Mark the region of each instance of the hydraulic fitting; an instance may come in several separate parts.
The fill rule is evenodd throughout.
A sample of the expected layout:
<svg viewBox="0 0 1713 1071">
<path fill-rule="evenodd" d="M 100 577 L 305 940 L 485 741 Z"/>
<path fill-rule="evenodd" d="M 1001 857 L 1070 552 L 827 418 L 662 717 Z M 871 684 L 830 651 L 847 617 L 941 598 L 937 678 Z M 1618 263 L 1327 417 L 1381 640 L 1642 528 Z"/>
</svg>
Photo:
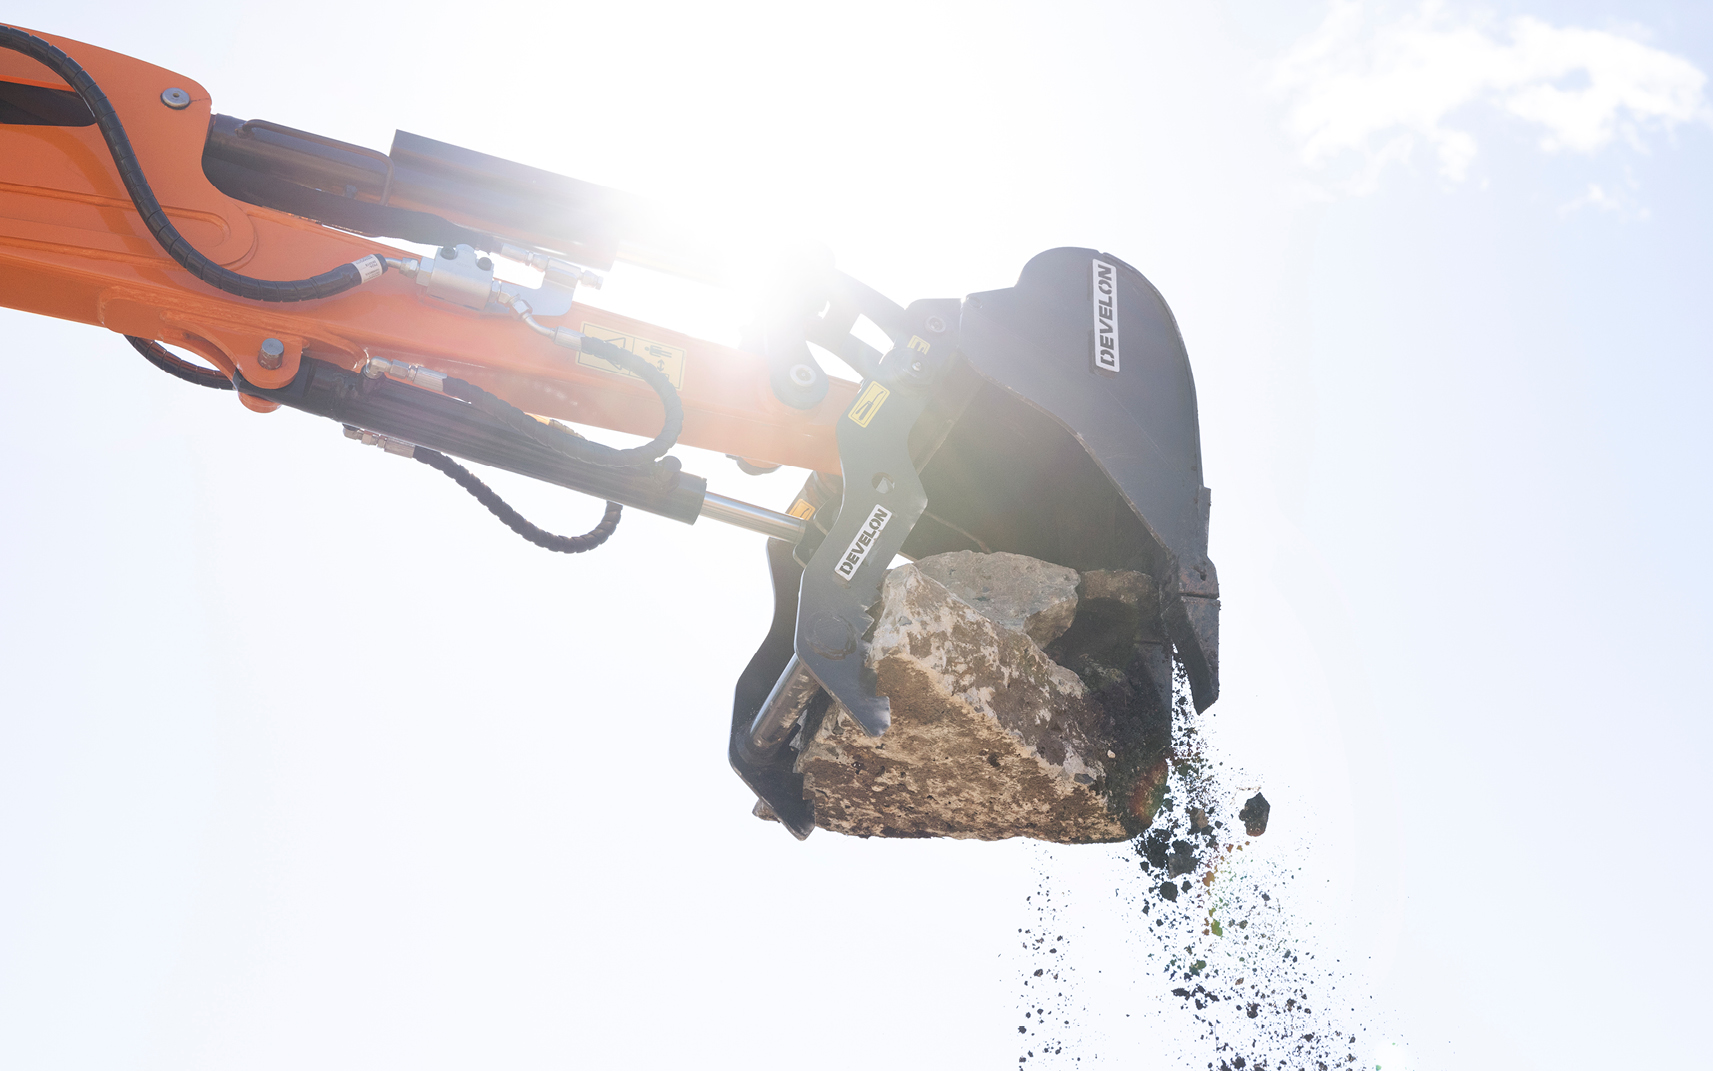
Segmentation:
<svg viewBox="0 0 1713 1071">
<path fill-rule="evenodd" d="M 384 375 L 389 378 L 408 383 L 439 393 L 444 393 L 445 374 L 432 371 L 421 366 L 379 357 L 369 357 L 363 368 L 363 375 L 370 379 L 377 379 Z"/>
</svg>

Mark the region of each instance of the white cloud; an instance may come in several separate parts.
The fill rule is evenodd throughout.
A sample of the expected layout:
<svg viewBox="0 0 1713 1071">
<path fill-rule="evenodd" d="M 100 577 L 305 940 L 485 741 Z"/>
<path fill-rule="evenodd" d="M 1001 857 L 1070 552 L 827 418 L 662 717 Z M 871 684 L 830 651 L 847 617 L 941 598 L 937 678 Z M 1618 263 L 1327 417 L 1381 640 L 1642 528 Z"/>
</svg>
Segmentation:
<svg viewBox="0 0 1713 1071">
<path fill-rule="evenodd" d="M 1646 220 L 1650 214 L 1646 207 L 1636 205 L 1621 192 L 1610 192 L 1601 184 L 1589 183 L 1584 193 L 1560 206 L 1560 214 L 1566 216 L 1587 209 L 1591 209 L 1616 214 L 1625 219 Z"/>
<path fill-rule="evenodd" d="M 1642 133 L 1709 119 L 1704 74 L 1688 60 L 1616 33 L 1551 25 L 1534 18 L 1517 18 L 1501 24 L 1480 16 L 1455 16 L 1433 1 L 1389 23 L 1372 19 L 1362 0 L 1335 0 L 1324 23 L 1276 61 L 1274 87 L 1289 98 L 1288 132 L 1297 140 L 1302 162 L 1318 171 L 1355 162 L 1355 170 L 1336 185 L 1345 193 L 1371 192 L 1388 163 L 1409 160 L 1418 142 L 1429 147 L 1445 180 L 1458 183 L 1466 177 L 1479 149 L 1474 135 L 1449 123 L 1461 109 L 1484 105 L 1537 127 L 1542 150 L 1596 153 L 1621 133 L 1639 147 Z"/>
</svg>

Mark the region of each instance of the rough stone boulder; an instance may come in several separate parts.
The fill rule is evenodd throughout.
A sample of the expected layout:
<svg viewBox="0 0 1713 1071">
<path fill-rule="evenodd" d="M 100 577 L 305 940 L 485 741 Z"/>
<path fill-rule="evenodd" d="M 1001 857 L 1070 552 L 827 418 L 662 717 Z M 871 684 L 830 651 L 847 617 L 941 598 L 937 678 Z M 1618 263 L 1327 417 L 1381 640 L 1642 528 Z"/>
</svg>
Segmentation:
<svg viewBox="0 0 1713 1071">
<path fill-rule="evenodd" d="M 1026 633 L 1037 645 L 1044 646 L 1061 636 L 1073 621 L 1077 609 L 1079 575 L 1070 569 L 1017 554 L 961 551 L 924 558 L 909 568 L 935 581 L 997 626 Z"/>
<path fill-rule="evenodd" d="M 814 705 L 797 742 L 798 764 L 820 828 L 864 836 L 1000 839 L 1021 836 L 1070 844 L 1121 840 L 1147 826 L 1160 799 L 1170 738 L 1170 658 L 1160 633 L 1153 583 L 1142 573 L 1085 574 L 1015 554 L 956 552 L 894 569 L 885 581 L 867 662 L 892 703 L 892 726 L 882 738 L 869 737 L 839 705 Z"/>
</svg>

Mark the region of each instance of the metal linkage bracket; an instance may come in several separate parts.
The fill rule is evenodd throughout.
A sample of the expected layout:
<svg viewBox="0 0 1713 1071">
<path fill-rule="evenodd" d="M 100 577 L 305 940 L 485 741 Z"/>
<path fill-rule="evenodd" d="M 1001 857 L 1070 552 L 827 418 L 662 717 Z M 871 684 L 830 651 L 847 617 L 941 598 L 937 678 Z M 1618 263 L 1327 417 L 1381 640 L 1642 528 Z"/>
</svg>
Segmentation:
<svg viewBox="0 0 1713 1071">
<path fill-rule="evenodd" d="M 791 271 L 793 284 L 780 290 L 757 326 L 758 334 L 745 344 L 768 358 L 771 386 L 778 399 L 796 408 L 809 408 L 819 403 L 828 390 L 828 379 L 808 346 L 811 342 L 833 353 L 866 378 L 875 378 L 884 355 L 850 333 L 859 316 L 867 316 L 898 345 L 905 326 L 905 309 L 872 288 L 832 268 L 830 259 L 807 257 Z"/>
<path fill-rule="evenodd" d="M 905 344 L 902 340 L 909 336 L 906 310 L 874 289 L 843 273 L 834 273 L 825 311 L 810 323 L 807 339 L 829 350 L 868 379 L 878 374 L 884 355 L 850 333 L 859 317 L 866 316 L 884 331 L 896 346 Z M 954 309 L 947 322 L 957 322 Z"/>
</svg>

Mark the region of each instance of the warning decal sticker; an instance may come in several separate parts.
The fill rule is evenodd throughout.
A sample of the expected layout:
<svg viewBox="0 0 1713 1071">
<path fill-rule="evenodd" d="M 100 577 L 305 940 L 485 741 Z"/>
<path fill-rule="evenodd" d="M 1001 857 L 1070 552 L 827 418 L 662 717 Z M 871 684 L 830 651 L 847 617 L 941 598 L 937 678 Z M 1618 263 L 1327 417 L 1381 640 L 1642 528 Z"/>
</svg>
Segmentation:
<svg viewBox="0 0 1713 1071">
<path fill-rule="evenodd" d="M 880 383 L 871 381 L 855 402 L 848 414 L 850 419 L 861 427 L 867 427 L 889 397 L 890 391 Z"/>
<path fill-rule="evenodd" d="M 648 361 L 665 374 L 675 388 L 682 390 L 687 351 L 683 348 L 654 341 L 593 322 L 585 322 L 581 327 L 582 333 L 620 347 Z M 609 373 L 640 379 L 634 374 L 602 358 L 578 351 L 577 364 Z"/>
</svg>

